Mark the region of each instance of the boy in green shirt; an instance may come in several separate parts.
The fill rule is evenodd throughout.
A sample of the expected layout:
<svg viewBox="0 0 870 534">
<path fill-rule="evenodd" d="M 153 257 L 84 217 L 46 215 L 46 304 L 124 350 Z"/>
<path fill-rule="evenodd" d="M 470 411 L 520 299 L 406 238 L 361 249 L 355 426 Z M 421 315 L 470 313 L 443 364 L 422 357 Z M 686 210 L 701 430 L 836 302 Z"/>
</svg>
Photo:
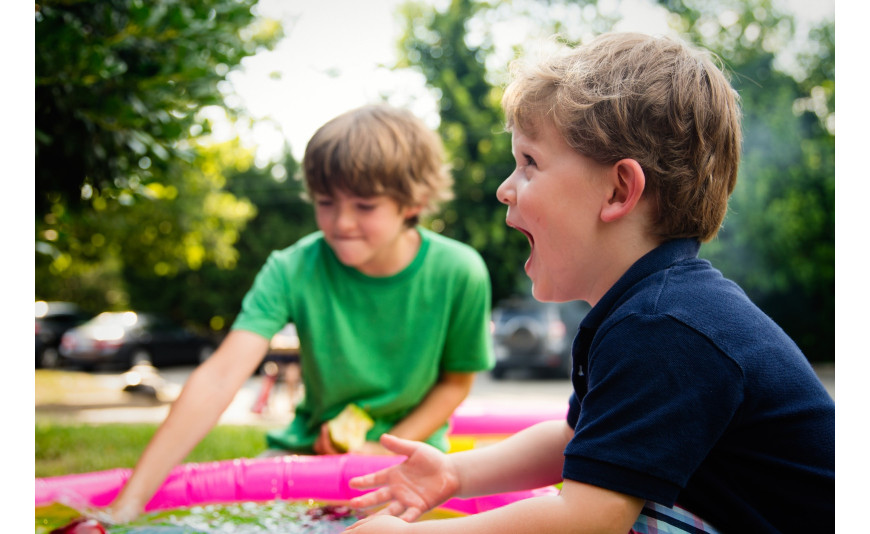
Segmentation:
<svg viewBox="0 0 870 534">
<path fill-rule="evenodd" d="M 288 429 L 268 434 L 269 446 L 288 452 L 338 453 L 329 436 L 326 424 L 352 402 L 366 411 L 375 423 L 359 453 L 387 453 L 376 441 L 385 431 L 446 449 L 446 422 L 470 390 L 475 372 L 491 368 L 493 360 L 488 328 L 491 290 L 486 266 L 474 249 L 417 226 L 419 216 L 450 197 L 451 178 L 445 169 L 440 139 L 413 115 L 381 104 L 352 110 L 324 124 L 309 141 L 303 161 L 307 188 L 313 202 L 319 231 L 270 256 L 243 302 L 241 313 L 216 353 L 192 374 L 168 416 L 144 452 L 128 482 L 109 510 L 114 521 L 126 522 L 137 516 L 168 474 L 210 430 L 267 352 L 270 338 L 288 322 L 295 322 L 299 336 L 305 397 Z"/>
</svg>

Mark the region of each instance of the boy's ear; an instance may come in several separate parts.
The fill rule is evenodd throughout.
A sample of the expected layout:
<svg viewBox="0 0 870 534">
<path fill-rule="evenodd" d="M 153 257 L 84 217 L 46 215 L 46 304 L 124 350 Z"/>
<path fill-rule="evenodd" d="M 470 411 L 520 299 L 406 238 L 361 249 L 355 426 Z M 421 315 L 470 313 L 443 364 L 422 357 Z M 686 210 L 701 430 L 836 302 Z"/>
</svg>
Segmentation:
<svg viewBox="0 0 870 534">
<path fill-rule="evenodd" d="M 403 209 L 405 220 L 415 216 L 419 215 L 423 209 L 423 205 L 414 205 L 412 206 L 405 206 Z"/>
<path fill-rule="evenodd" d="M 619 219 L 631 213 L 641 198 L 645 187 L 645 175 L 639 163 L 633 159 L 626 158 L 614 163 L 609 172 L 611 191 L 611 196 L 605 203 L 601 212 L 601 220 L 605 222 L 611 222 Z"/>
</svg>

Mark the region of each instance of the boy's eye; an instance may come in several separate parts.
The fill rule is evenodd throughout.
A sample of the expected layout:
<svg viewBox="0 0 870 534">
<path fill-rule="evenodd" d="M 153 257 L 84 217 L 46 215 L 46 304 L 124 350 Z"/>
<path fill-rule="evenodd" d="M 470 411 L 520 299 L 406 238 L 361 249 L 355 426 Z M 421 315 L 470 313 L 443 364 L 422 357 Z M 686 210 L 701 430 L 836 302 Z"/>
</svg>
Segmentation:
<svg viewBox="0 0 870 534">
<path fill-rule="evenodd" d="M 377 207 L 376 204 L 372 203 L 359 203 L 355 206 L 361 211 L 372 211 Z"/>
<path fill-rule="evenodd" d="M 329 198 L 321 197 L 315 199 L 315 202 L 317 206 L 323 207 L 327 207 L 332 205 L 333 204 L 333 200 Z"/>
<path fill-rule="evenodd" d="M 526 165 L 529 166 L 536 166 L 536 162 L 534 158 L 527 154 L 523 154 L 526 161 Z"/>
</svg>

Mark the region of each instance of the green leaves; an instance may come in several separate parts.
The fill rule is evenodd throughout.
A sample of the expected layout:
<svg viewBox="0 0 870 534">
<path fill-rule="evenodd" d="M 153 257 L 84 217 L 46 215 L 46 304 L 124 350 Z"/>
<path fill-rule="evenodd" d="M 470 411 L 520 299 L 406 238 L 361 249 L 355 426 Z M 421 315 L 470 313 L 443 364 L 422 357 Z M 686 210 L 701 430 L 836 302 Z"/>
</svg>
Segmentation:
<svg viewBox="0 0 870 534">
<path fill-rule="evenodd" d="M 794 17 L 777 9 L 770 0 L 729 0 L 713 4 L 691 0 L 663 0 L 658 3 L 670 11 L 669 24 L 689 41 L 718 53 L 741 97 L 744 116 L 744 153 L 738 182 L 723 229 L 715 241 L 704 246 L 701 252 L 738 283 L 796 339 L 811 360 L 833 359 L 834 210 L 833 159 L 834 60 L 833 23 L 821 23 L 806 36 L 798 35 Z M 524 281 L 520 269 L 529 247 L 520 234 L 504 230 L 504 209 L 495 198 L 495 189 L 513 168 L 509 136 L 501 131 L 500 90 L 498 83 L 510 57 L 498 65 L 490 61 L 498 52 L 492 37 L 501 22 L 521 20 L 524 14 L 535 20 L 541 35 L 560 32 L 562 41 L 572 42 L 610 29 L 615 21 L 614 10 L 595 2 L 535 1 L 518 0 L 498 3 L 454 0 L 439 10 L 411 3 L 403 8 L 407 23 L 399 66 L 418 68 L 426 76 L 427 84 L 440 94 L 441 133 L 454 168 L 456 198 L 432 226 L 479 249 L 491 271 L 495 301 L 520 289 Z M 518 48 L 531 44 L 519 41 Z"/>
<path fill-rule="evenodd" d="M 253 155 L 236 141 L 213 147 L 196 139 L 211 132 L 210 124 L 199 112 L 208 106 L 224 106 L 226 75 L 246 57 L 275 44 L 282 34 L 277 22 L 259 19 L 251 12 L 256 0 L 201 0 L 196 2 L 120 0 L 99 1 L 47 1 L 36 5 L 36 185 L 37 294 L 73 300 L 97 310 L 129 304 L 122 280 L 132 277 L 162 280 L 212 264 L 231 269 L 239 257 L 234 245 L 244 224 L 256 214 L 252 204 L 225 191 L 226 175 L 251 166 Z"/>
<path fill-rule="evenodd" d="M 719 54 L 733 73 L 732 82 L 740 95 L 743 114 L 744 143 L 740 174 L 719 239 L 703 247 L 702 252 L 729 277 L 739 282 L 746 292 L 794 338 L 811 360 L 831 360 L 834 356 L 834 147 L 833 126 L 834 62 L 833 22 L 822 22 L 807 35 L 797 35 L 793 16 L 779 11 L 768 1 L 733 0 L 714 6 L 696 2 L 668 2 L 669 7 L 679 16 L 679 25 L 691 39 Z"/>
</svg>

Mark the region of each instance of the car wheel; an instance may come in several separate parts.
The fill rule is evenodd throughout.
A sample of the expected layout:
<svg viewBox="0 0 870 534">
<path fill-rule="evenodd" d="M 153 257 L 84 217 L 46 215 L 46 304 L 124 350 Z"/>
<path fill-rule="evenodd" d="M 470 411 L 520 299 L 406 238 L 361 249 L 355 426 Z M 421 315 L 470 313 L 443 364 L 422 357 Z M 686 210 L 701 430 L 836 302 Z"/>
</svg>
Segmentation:
<svg viewBox="0 0 870 534">
<path fill-rule="evenodd" d="M 200 348 L 198 355 L 198 363 L 202 363 L 208 359 L 214 352 L 214 348 L 210 346 L 204 346 Z"/>
<path fill-rule="evenodd" d="M 45 368 L 54 368 L 58 366 L 59 362 L 59 355 L 57 349 L 52 347 L 48 347 L 43 350 L 40 359 L 40 367 Z"/>
<path fill-rule="evenodd" d="M 153 365 L 152 360 L 152 356 L 146 349 L 142 348 L 138 348 L 133 351 L 130 357 L 129 363 L 131 367 L 138 365 Z"/>
</svg>

